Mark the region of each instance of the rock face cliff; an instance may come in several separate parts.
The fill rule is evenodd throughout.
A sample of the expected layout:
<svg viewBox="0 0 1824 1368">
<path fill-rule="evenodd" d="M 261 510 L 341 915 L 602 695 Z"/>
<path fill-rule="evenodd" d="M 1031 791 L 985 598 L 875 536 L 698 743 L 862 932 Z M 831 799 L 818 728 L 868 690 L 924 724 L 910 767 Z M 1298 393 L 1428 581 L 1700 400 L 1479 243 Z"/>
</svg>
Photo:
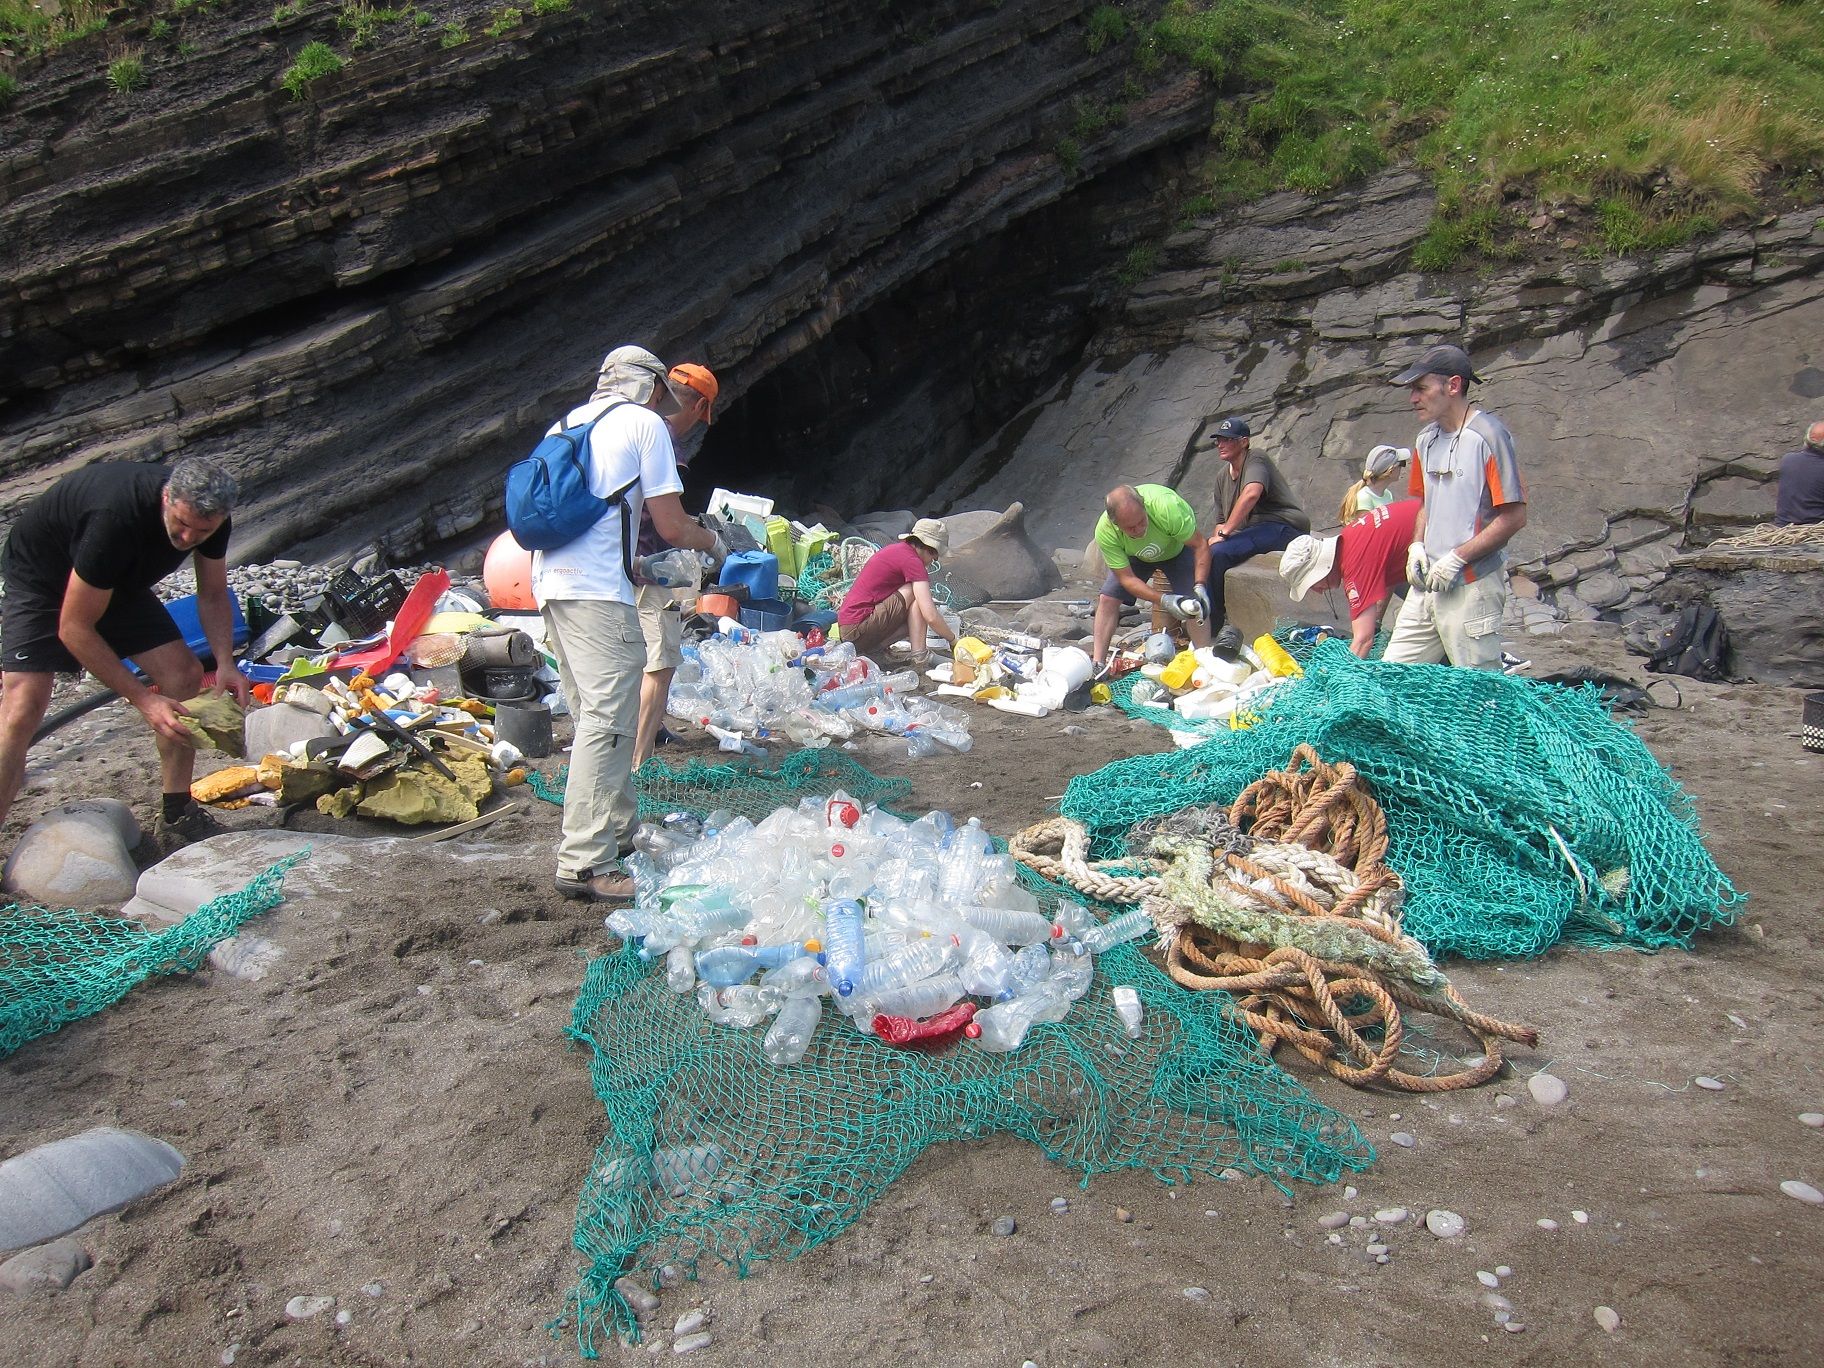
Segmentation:
<svg viewBox="0 0 1824 1368">
<path fill-rule="evenodd" d="M 181 450 L 217 456 L 243 479 L 250 506 L 237 521 L 237 558 L 379 540 L 400 555 L 457 536 L 498 512 L 499 475 L 556 412 L 586 393 L 603 350 L 625 340 L 710 363 L 723 379 L 726 412 L 766 375 L 785 373 L 765 411 L 767 459 L 789 459 L 793 438 L 822 438 L 831 414 L 941 346 L 915 328 L 851 329 L 841 381 L 828 364 L 790 368 L 836 329 L 943 272 L 973 273 L 953 316 L 1004 356 L 948 399 L 964 446 L 1021 403 L 992 391 L 1055 367 L 1087 337 L 1084 308 L 1032 302 L 1118 250 L 1176 146 L 1208 127 L 1211 94 L 1182 74 L 1140 78 L 1120 45 L 1089 52 L 1086 0 L 939 0 L 891 5 L 805 0 L 741 0 L 708 12 L 633 0 L 555 14 L 445 50 L 435 35 L 384 39 L 294 101 L 276 77 L 305 41 L 335 36 L 335 10 L 316 6 L 281 22 L 222 20 L 188 59 L 151 61 L 145 90 L 108 99 L 98 57 L 78 43 L 29 74 L 0 127 L 0 521 L 67 469 L 100 457 L 158 459 Z M 1117 104 L 1123 117 L 1084 134 L 1083 111 Z"/>
<path fill-rule="evenodd" d="M 1113 484 L 1152 480 L 1179 487 L 1207 517 L 1220 464 L 1209 429 L 1230 412 L 1246 416 L 1320 528 L 1334 528 L 1341 496 L 1374 443 L 1411 443 L 1418 425 L 1391 375 L 1433 340 L 1465 341 L 1487 382 L 1474 395 L 1514 431 L 1527 488 L 1530 521 L 1511 549 L 1522 578 L 1519 627 L 1602 619 L 1649 627 L 1671 607 L 1661 582 L 1679 552 L 1772 518 L 1777 461 L 1824 408 L 1824 222 L 1815 208 L 1777 216 L 1656 257 L 1593 259 L 1582 256 L 1448 277 L 1413 274 L 1405 266 L 1434 209 L 1431 193 L 1415 176 L 1395 172 L 1320 203 L 1288 193 L 1174 235 L 1160 265 L 1089 345 L 1081 364 L 1020 416 L 1008 440 L 981 446 L 938 492 L 938 502 L 965 508 L 1025 500 L 1029 530 L 1043 546 L 1082 548 Z"/>
</svg>

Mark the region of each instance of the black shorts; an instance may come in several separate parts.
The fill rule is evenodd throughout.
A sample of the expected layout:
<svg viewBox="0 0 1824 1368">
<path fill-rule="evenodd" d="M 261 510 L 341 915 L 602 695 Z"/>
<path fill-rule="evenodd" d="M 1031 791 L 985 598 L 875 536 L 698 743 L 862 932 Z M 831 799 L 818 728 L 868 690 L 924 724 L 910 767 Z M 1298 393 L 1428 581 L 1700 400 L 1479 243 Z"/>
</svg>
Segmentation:
<svg viewBox="0 0 1824 1368">
<path fill-rule="evenodd" d="M 9 585 L 0 604 L 0 670 L 28 673 L 78 672 L 83 668 L 58 637 L 62 600 L 52 600 L 26 587 Z M 97 626 L 100 635 L 119 658 L 130 658 L 168 643 L 182 640 L 182 633 L 169 612 L 151 589 L 116 589 Z"/>
</svg>

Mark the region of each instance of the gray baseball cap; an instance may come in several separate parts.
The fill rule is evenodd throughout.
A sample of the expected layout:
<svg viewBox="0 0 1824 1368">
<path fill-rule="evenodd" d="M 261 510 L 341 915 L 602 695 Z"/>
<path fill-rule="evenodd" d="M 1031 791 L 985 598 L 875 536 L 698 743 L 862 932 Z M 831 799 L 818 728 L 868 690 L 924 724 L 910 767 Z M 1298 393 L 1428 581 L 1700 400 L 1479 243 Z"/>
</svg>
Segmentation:
<svg viewBox="0 0 1824 1368">
<path fill-rule="evenodd" d="M 1394 377 L 1391 384 L 1406 386 L 1428 374 L 1462 377 L 1466 382 L 1483 380 L 1474 371 L 1466 350 L 1452 344 L 1440 344 L 1429 348 L 1418 360 Z"/>
</svg>

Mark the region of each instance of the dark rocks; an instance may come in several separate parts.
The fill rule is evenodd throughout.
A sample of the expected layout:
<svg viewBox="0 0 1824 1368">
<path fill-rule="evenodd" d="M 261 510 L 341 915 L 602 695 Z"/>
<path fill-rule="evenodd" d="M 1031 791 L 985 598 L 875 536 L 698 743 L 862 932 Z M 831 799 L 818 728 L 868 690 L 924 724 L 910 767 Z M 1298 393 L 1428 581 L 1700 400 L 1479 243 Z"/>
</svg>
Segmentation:
<svg viewBox="0 0 1824 1368">
<path fill-rule="evenodd" d="M 1016 501 L 1000 515 L 964 514 L 951 529 L 951 547 L 943 558 L 944 570 L 980 586 L 993 600 L 1019 600 L 1039 597 L 1062 585 L 1062 579 L 1048 552 L 1037 546 L 1026 531 L 1023 506 Z M 969 539 L 958 542 L 990 517 L 992 521 Z"/>
<path fill-rule="evenodd" d="M 1729 632 L 1731 674 L 1763 683 L 1810 688 L 1824 687 L 1824 547 L 1733 551 L 1712 547 L 1679 558 L 1654 595 L 1669 611 L 1693 599 L 1710 603 L 1718 612 Z"/>
</svg>

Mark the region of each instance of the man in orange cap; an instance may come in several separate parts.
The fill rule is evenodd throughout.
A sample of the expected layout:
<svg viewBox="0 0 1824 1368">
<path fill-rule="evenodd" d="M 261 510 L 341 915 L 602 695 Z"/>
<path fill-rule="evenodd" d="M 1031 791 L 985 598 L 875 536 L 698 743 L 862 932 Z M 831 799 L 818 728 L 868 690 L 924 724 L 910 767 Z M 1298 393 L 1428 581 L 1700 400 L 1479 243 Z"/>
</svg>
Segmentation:
<svg viewBox="0 0 1824 1368">
<path fill-rule="evenodd" d="M 646 647 L 646 662 L 642 678 L 633 765 L 636 771 L 650 757 L 658 743 L 671 682 L 681 659 L 681 616 L 678 605 L 665 588 L 644 583 L 636 585 L 636 606 Z M 693 453 L 683 449 L 684 439 L 701 426 L 713 422 L 713 405 L 719 393 L 719 382 L 706 366 L 683 362 L 669 369 L 670 388 L 678 395 L 683 406 L 664 420 L 672 439 L 680 473 L 685 470 Z M 669 548 L 643 510 L 636 551 L 638 557 L 655 555 Z"/>
</svg>

